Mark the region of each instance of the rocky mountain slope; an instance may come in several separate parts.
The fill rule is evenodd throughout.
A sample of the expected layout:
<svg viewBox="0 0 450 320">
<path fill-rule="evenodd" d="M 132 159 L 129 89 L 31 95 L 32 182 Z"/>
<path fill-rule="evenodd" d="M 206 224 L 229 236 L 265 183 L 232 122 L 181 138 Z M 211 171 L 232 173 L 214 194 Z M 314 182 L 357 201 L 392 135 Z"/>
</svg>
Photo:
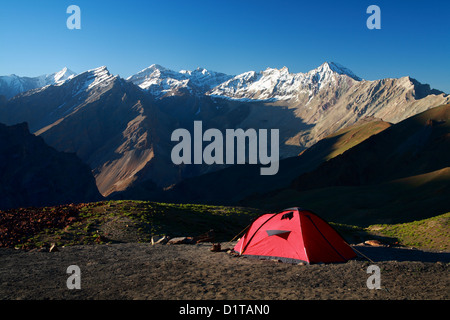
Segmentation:
<svg viewBox="0 0 450 320">
<path fill-rule="evenodd" d="M 89 167 L 73 154 L 59 152 L 45 144 L 42 138 L 30 134 L 27 125 L 25 123 L 12 126 L 0 125 L 0 209 L 34 206 L 64 204 L 100 200 L 101 196 L 97 188 Z"/>
<path fill-rule="evenodd" d="M 428 110 L 392 126 L 356 145 L 347 151 L 321 164 L 310 172 L 303 172 L 294 179 L 290 186 L 268 194 L 261 194 L 244 200 L 245 204 L 268 208 L 301 205 L 322 213 L 326 218 L 345 223 L 349 221 L 363 225 L 369 223 L 395 223 L 427 218 L 450 211 L 448 200 L 450 196 L 450 141 L 449 137 L 450 127 L 450 104 Z"/>
<path fill-rule="evenodd" d="M 175 129 L 184 128 L 193 133 L 193 120 L 203 121 L 204 130 L 215 127 L 223 132 L 227 129 L 278 129 L 280 134 L 280 159 L 292 157 L 329 135 L 354 124 L 364 117 L 376 117 L 386 122 L 395 123 L 435 106 L 450 102 L 450 96 L 432 89 L 408 77 L 370 81 L 363 80 L 346 68 L 335 63 L 326 63 L 306 73 L 290 74 L 287 68 L 266 70 L 258 73 L 250 72 L 235 76 L 231 76 L 199 68 L 195 70 L 175 72 L 157 65 L 152 65 L 126 80 L 111 74 L 105 66 L 68 77 L 65 81 L 21 93 L 6 101 L 0 101 L 0 122 L 10 125 L 27 121 L 32 132 L 44 138 L 47 143 L 58 150 L 75 153 L 90 166 L 95 176 L 99 189 L 104 196 L 123 191 L 146 181 L 160 188 L 168 187 L 184 179 L 221 169 L 224 165 L 174 165 L 171 160 L 171 151 L 175 144 L 170 137 Z"/>
<path fill-rule="evenodd" d="M 182 95 L 203 96 L 211 97 L 216 104 L 217 109 L 222 108 L 223 100 L 228 100 L 232 103 L 246 106 L 245 109 L 240 108 L 240 113 L 245 110 L 248 115 L 242 123 L 243 128 L 278 127 L 281 131 L 283 145 L 282 157 L 291 156 L 337 130 L 353 124 L 363 117 L 375 117 L 391 123 L 396 123 L 429 108 L 450 102 L 450 97 L 442 92 L 430 88 L 407 76 L 398 79 L 364 80 L 345 67 L 333 62 L 325 62 L 321 66 L 306 73 L 290 73 L 286 67 L 278 69 L 269 68 L 260 72 L 251 71 L 235 76 L 228 76 L 200 68 L 192 72 L 188 71 L 174 72 L 155 64 L 128 79 L 159 98 Z M 184 107 L 190 110 L 190 116 L 199 119 L 212 118 L 201 104 L 196 108 Z M 203 90 L 196 89 L 201 86 Z M 203 77 L 197 77 L 201 73 Z"/>
<path fill-rule="evenodd" d="M 282 159 L 279 164 L 279 172 L 272 176 L 260 176 L 260 165 L 236 165 L 206 174 L 186 179 L 174 185 L 163 192 L 153 184 L 143 183 L 116 196 L 121 199 L 162 200 L 169 202 L 202 203 L 229 205 L 235 205 L 245 199 L 254 197 L 284 188 L 289 187 L 292 181 L 301 174 L 312 171 L 321 164 L 341 154 L 370 137 L 390 127 L 389 123 L 374 119 L 363 119 L 354 125 L 341 130 L 323 139 L 297 156 Z"/>
<path fill-rule="evenodd" d="M 376 184 L 386 180 L 399 179 L 424 174 L 445 168 L 450 166 L 450 105 L 444 105 L 427 111 L 407 119 L 370 138 L 366 141 L 357 145 L 347 152 L 323 164 L 313 171 L 300 176 L 293 182 L 292 187 L 298 190 L 305 190 L 330 186 L 335 186 Z"/>
</svg>

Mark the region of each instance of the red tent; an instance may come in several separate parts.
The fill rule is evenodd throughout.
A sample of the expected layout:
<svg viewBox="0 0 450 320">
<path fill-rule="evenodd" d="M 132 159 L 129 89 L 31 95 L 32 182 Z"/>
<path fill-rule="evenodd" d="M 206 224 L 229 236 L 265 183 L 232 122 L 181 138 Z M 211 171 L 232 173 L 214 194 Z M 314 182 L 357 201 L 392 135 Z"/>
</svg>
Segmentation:
<svg viewBox="0 0 450 320">
<path fill-rule="evenodd" d="M 336 231 L 325 221 L 310 211 L 297 208 L 290 208 L 278 213 L 264 214 L 254 221 L 244 236 L 238 242 L 234 248 L 235 251 L 245 256 L 252 256 L 264 259 L 278 259 L 284 262 L 289 262 L 296 263 L 300 262 L 309 263 L 317 263 L 344 262 L 357 256 L 352 249 Z"/>
</svg>

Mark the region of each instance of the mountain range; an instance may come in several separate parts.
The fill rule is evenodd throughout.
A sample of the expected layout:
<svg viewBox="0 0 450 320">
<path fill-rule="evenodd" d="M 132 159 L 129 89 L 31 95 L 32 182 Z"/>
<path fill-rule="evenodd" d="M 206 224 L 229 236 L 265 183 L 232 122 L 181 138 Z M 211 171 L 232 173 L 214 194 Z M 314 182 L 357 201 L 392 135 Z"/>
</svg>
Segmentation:
<svg viewBox="0 0 450 320">
<path fill-rule="evenodd" d="M 184 180 L 224 169 L 225 165 L 174 165 L 169 155 L 175 143 L 171 141 L 171 133 L 180 127 L 193 131 L 193 121 L 200 120 L 205 128 L 216 128 L 220 130 L 241 128 L 280 129 L 280 159 L 295 157 L 324 138 L 367 119 L 374 119 L 386 123 L 395 124 L 424 111 L 450 102 L 450 96 L 408 77 L 365 80 L 357 76 L 347 68 L 333 62 L 326 62 L 307 73 L 290 73 L 286 67 L 279 69 L 270 68 L 259 72 L 251 71 L 236 75 L 229 75 L 200 68 L 193 71 L 184 70 L 176 72 L 155 64 L 126 79 L 111 74 L 105 66 L 75 74 L 66 68 L 55 74 L 36 78 L 0 77 L 0 94 L 5 96 L 0 102 L 0 122 L 9 125 L 27 122 L 31 132 L 43 138 L 47 144 L 59 151 L 74 153 L 91 168 L 99 190 L 105 196 L 116 195 L 125 191 L 136 190 L 143 184 L 145 190 L 170 188 Z"/>
</svg>

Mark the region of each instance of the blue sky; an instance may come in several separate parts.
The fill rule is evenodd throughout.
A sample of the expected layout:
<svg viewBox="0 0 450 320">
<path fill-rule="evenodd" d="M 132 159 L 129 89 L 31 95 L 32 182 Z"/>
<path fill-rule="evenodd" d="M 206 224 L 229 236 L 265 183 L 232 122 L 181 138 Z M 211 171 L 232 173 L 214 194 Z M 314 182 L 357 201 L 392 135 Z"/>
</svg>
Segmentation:
<svg viewBox="0 0 450 320">
<path fill-rule="evenodd" d="M 66 66 L 77 73 L 106 64 L 111 73 L 127 77 L 154 63 L 176 70 L 201 67 L 230 74 L 237 74 L 251 70 L 259 71 L 271 67 L 279 68 L 286 66 L 293 72 L 306 72 L 327 61 L 337 62 L 347 67 L 360 77 L 370 80 L 408 75 L 437 89 L 450 93 L 450 1 L 391 1 L 304 1 L 224 0 L 158 1 L 130 0 L 126 1 L 44 0 L 2 1 L 0 8 L 0 75 L 12 74 L 32 76 L 58 71 Z M 381 30 L 369 30 L 366 26 L 367 6 L 377 4 L 381 10 Z M 67 7 L 73 4 L 81 8 L 81 30 L 70 30 L 66 28 Z"/>
</svg>

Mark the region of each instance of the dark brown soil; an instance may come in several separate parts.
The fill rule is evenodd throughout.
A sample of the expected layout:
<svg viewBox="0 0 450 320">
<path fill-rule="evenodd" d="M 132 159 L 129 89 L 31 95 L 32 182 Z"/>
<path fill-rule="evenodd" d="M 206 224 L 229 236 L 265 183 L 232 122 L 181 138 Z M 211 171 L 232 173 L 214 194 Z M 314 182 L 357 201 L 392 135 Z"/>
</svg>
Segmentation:
<svg viewBox="0 0 450 320">
<path fill-rule="evenodd" d="M 29 300 L 57 299 L 72 300 L 116 300 L 120 299 L 157 300 L 185 299 L 190 300 L 285 300 L 311 299 L 366 300 L 380 299 L 446 300 L 450 298 L 449 271 L 450 253 L 428 252 L 401 248 L 371 247 L 357 246 L 357 250 L 373 261 L 361 258 L 340 264 L 296 265 L 232 256 L 224 252 L 210 252 L 211 244 L 206 243 L 195 245 L 158 245 L 131 243 L 78 246 L 61 248 L 55 252 L 24 251 L 7 248 L 0 249 L 0 298 L 4 300 L 24 299 Z M 68 290 L 66 283 L 69 276 L 66 272 L 69 265 L 78 265 L 81 271 L 81 290 Z M 366 284 L 368 278 L 367 267 L 374 263 L 381 268 L 381 289 L 369 289 Z"/>
</svg>

